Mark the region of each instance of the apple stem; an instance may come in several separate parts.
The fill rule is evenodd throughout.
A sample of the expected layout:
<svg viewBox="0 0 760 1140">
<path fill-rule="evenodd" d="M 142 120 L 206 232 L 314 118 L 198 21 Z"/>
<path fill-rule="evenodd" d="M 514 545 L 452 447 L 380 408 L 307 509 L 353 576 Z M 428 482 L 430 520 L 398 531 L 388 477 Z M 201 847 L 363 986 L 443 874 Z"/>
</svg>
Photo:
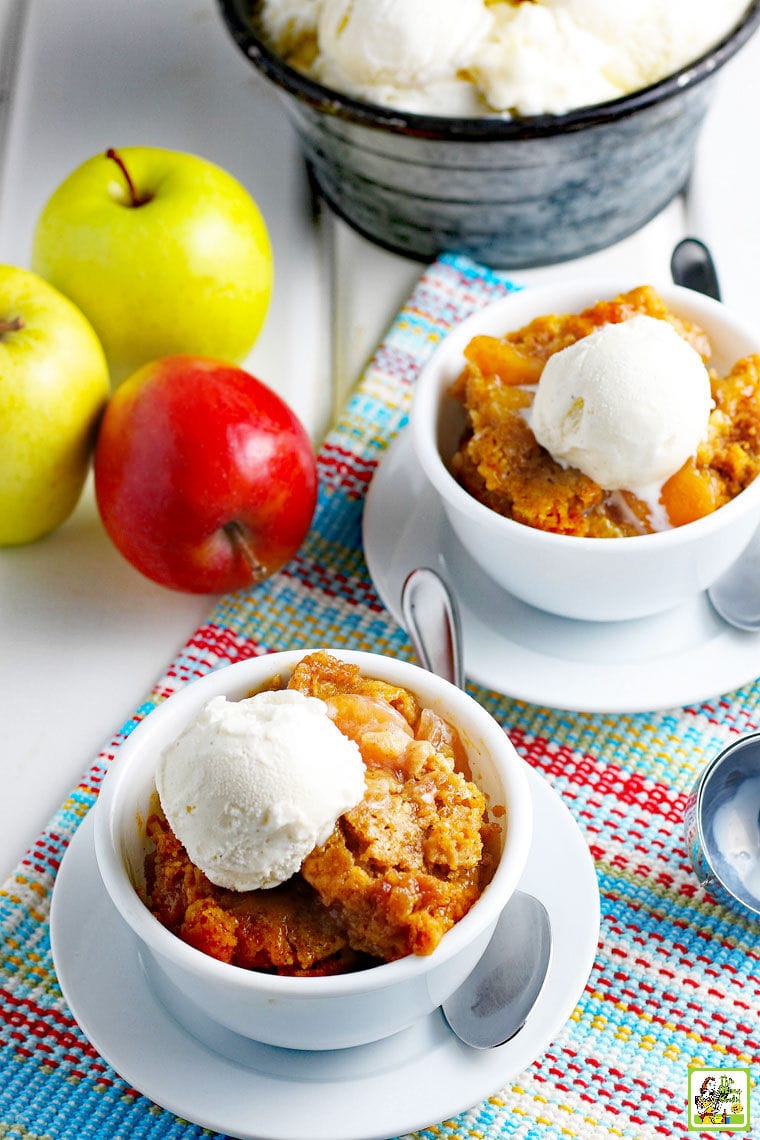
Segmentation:
<svg viewBox="0 0 760 1140">
<path fill-rule="evenodd" d="M 8 333 L 21 330 L 24 326 L 24 321 L 22 317 L 18 316 L 8 319 L 0 319 L 0 337 L 1 337 Z"/>
<path fill-rule="evenodd" d="M 267 568 L 257 559 L 249 541 L 247 532 L 238 521 L 233 520 L 222 527 L 235 550 L 240 554 L 246 563 L 251 574 L 253 585 L 263 581 L 267 576 Z"/>
<path fill-rule="evenodd" d="M 116 163 L 120 170 L 126 182 L 130 197 L 130 205 L 135 208 L 143 205 L 150 201 L 150 195 L 141 196 L 137 191 L 134 183 L 123 159 L 114 148 L 109 148 L 106 152 L 106 157 Z"/>
</svg>

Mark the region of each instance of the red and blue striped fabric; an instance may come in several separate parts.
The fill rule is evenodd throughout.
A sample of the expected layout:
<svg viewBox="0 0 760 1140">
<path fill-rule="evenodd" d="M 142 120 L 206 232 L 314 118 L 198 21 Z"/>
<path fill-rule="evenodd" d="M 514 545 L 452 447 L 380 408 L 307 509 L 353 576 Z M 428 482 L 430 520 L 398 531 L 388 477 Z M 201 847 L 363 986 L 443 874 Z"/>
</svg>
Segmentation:
<svg viewBox="0 0 760 1140">
<path fill-rule="evenodd" d="M 682 836 L 682 815 L 688 791 L 704 762 L 738 734 L 760 728 L 758 684 L 695 706 L 651 714 L 613 716 L 561 712 L 516 701 L 482 689 L 471 690 L 508 730 L 519 752 L 559 793 L 584 832 L 595 860 L 601 893 L 602 924 L 597 958 L 585 990 L 560 1036 L 516 1079 L 467 1113 L 417 1134 L 425 1139 L 516 1138 L 520 1140 L 658 1140 L 687 1133 L 687 1066 L 750 1066 L 754 1083 L 759 1056 L 760 950 L 757 931 L 704 894 L 689 867 Z M 50 899 L 64 849 L 96 798 L 100 782 L 129 732 L 153 707 L 189 681 L 223 664 L 272 650 L 320 645 L 348 646 L 412 657 L 408 641 L 375 594 L 360 547 L 364 494 L 386 446 L 404 425 L 415 375 L 441 336 L 466 315 L 513 287 L 501 275 L 454 256 L 442 258 L 426 271 L 383 342 L 319 456 L 321 491 L 314 525 L 298 557 L 264 586 L 224 597 L 166 670 L 140 708 L 104 748 L 0 892 L 0 1136 L 8 1140 L 111 1140 L 118 1137 L 190 1140 L 210 1133 L 159 1108 L 122 1080 L 86 1041 L 62 998 L 51 960 L 48 921 Z"/>
</svg>

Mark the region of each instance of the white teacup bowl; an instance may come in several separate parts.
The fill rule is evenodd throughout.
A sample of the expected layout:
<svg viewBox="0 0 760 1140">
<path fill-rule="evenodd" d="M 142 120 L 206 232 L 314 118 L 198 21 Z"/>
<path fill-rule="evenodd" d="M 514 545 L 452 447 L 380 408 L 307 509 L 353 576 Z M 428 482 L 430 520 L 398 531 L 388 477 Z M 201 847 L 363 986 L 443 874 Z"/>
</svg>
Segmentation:
<svg viewBox="0 0 760 1140">
<path fill-rule="evenodd" d="M 477 501 L 456 480 L 448 468 L 466 422 L 463 408 L 448 392 L 465 364 L 464 349 L 474 335 L 503 336 L 541 315 L 579 312 L 599 300 L 610 299 L 648 281 L 605 277 L 524 288 L 495 302 L 466 319 L 444 338 L 422 369 L 415 385 L 409 423 L 415 455 L 439 497 L 451 528 L 470 555 L 490 577 L 517 598 L 540 609 L 572 619 L 610 621 L 633 619 L 669 610 L 706 590 L 742 553 L 760 522 L 760 478 L 754 480 L 740 495 L 711 514 L 683 526 L 651 534 L 611 539 L 583 538 L 546 532 L 506 518 Z M 672 312 L 701 326 L 712 340 L 714 366 L 724 375 L 738 358 L 760 351 L 760 333 L 720 303 L 687 288 L 651 282 Z"/>
<path fill-rule="evenodd" d="M 264 655 L 218 669 L 187 685 L 155 709 L 133 730 L 104 781 L 95 810 L 95 849 L 100 874 L 111 900 L 133 932 L 154 990 L 183 1023 L 197 1024 L 197 1010 L 214 1024 L 253 1040 L 280 1047 L 320 1050 L 362 1045 L 394 1034 L 436 1009 L 469 975 L 487 946 L 500 913 L 517 886 L 526 863 L 532 835 L 532 804 L 525 766 L 501 726 L 467 693 L 416 665 L 370 653 L 330 650 L 335 656 L 357 664 L 364 674 L 406 687 L 458 728 L 476 781 L 492 808 L 506 807 L 506 814 L 491 815 L 503 828 L 503 850 L 493 878 L 469 912 L 443 938 L 431 956 L 409 956 L 362 971 L 330 977 L 280 977 L 252 971 L 215 960 L 181 940 L 160 924 L 140 899 L 146 843 L 144 826 L 154 788 L 155 767 L 161 750 L 180 733 L 190 718 L 216 694 L 239 700 L 278 673 L 286 679 L 307 650 Z"/>
</svg>

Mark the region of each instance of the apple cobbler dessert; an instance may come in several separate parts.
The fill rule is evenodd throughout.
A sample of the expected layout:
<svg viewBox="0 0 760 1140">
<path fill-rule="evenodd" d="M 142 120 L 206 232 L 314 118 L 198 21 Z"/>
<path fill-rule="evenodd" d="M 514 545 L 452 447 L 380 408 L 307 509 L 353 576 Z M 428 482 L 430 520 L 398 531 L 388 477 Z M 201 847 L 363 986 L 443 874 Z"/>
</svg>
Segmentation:
<svg viewBox="0 0 760 1140">
<path fill-rule="evenodd" d="M 270 689 L 285 689 L 321 699 L 341 733 L 357 743 L 365 768 L 364 798 L 340 816 L 329 837 L 306 856 L 298 873 L 272 888 L 240 891 L 217 886 L 191 862 L 156 800 L 146 826 L 152 849 L 146 858 L 146 903 L 158 920 L 186 942 L 218 959 L 247 968 L 289 975 L 319 976 L 359 969 L 409 955 L 431 953 L 447 930 L 466 914 L 491 878 L 499 856 L 502 827 L 490 818 L 483 794 L 470 777 L 465 750 L 455 728 L 405 689 L 362 675 L 357 666 L 343 662 L 324 652 L 315 652 L 299 662 L 285 687 L 276 679 Z"/>
<path fill-rule="evenodd" d="M 713 348 L 705 331 L 670 311 L 653 287 L 642 286 L 573 314 L 541 316 L 502 337 L 475 336 L 465 350 L 466 365 L 450 391 L 466 410 L 466 429 L 449 467 L 460 484 L 485 506 L 522 524 L 557 533 L 584 537 L 631 536 L 682 525 L 707 515 L 737 496 L 760 472 L 760 356 L 751 355 L 737 361 L 725 376 L 713 365 Z M 597 359 L 585 390 L 577 372 L 583 361 L 579 351 L 555 385 L 551 403 L 539 418 L 539 391 L 551 368 L 557 378 L 560 356 L 596 342 L 600 332 L 623 324 L 641 331 L 639 341 L 664 332 L 663 323 L 693 350 L 697 370 L 703 373 L 702 416 L 691 441 L 665 469 L 650 466 L 656 446 L 649 439 L 661 434 L 665 451 L 691 411 L 692 389 L 687 386 L 669 408 L 673 423 L 664 430 L 658 390 L 642 395 L 633 384 L 626 403 L 614 388 L 625 371 L 617 359 Z M 626 451 L 631 452 L 630 475 L 605 479 L 605 471 L 619 465 Z M 676 367 L 670 368 L 671 345 L 663 340 L 668 358 L 654 388 L 668 386 Z M 617 430 L 603 427 L 609 403 L 621 402 Z M 594 417 L 587 418 L 595 386 L 601 386 Z M 627 421 L 637 417 L 644 427 L 626 433 Z M 684 344 L 677 342 L 674 354 L 683 353 Z M 652 353 L 643 367 L 651 371 Z M 644 406 L 652 395 L 653 408 Z"/>
</svg>

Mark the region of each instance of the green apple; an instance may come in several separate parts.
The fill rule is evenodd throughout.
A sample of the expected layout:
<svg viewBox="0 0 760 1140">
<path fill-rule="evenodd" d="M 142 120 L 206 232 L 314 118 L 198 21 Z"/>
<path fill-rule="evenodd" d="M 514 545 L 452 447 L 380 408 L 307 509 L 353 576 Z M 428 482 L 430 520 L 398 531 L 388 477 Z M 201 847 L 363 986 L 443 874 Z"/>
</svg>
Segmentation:
<svg viewBox="0 0 760 1140">
<path fill-rule="evenodd" d="M 17 267 L 0 264 L 0 526 L 0 546 L 30 542 L 53 530 L 70 515 L 79 500 L 89 466 L 96 430 L 110 391 L 108 369 L 103 350 L 91 325 L 73 303 L 34 273 Z"/>
<path fill-rule="evenodd" d="M 248 354 L 263 325 L 271 296 L 273 265 L 268 232 L 259 208 L 245 188 L 231 174 L 199 156 L 160 148 L 126 147 L 94 156 L 75 169 L 52 194 L 38 220 L 33 241 L 32 268 L 75 302 L 91 322 L 106 352 L 114 385 L 142 365 L 162 356 L 180 353 L 206 355 L 238 363 Z"/>
</svg>

